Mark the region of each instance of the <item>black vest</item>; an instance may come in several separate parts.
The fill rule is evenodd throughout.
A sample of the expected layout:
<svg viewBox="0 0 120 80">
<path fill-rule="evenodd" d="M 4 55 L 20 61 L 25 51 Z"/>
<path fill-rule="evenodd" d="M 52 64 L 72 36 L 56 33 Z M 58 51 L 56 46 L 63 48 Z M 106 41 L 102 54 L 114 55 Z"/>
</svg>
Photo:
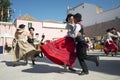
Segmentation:
<svg viewBox="0 0 120 80">
<path fill-rule="evenodd" d="M 79 31 L 81 34 L 81 36 L 77 36 L 75 39 L 76 42 L 80 43 L 84 43 L 85 44 L 84 31 L 83 27 L 80 23 L 79 26 L 80 24 L 81 28 Z"/>
<path fill-rule="evenodd" d="M 84 33 L 83 25 L 81 25 L 81 30 L 78 31 L 82 34 L 83 37 Z"/>
</svg>

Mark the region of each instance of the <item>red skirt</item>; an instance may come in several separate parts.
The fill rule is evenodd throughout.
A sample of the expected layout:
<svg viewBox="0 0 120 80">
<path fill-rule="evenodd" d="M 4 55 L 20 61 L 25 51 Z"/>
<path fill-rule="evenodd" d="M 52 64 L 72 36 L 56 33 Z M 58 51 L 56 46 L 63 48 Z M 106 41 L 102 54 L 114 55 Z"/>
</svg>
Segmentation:
<svg viewBox="0 0 120 80">
<path fill-rule="evenodd" d="M 69 37 L 64 37 L 66 38 L 61 38 L 52 42 L 45 44 L 40 47 L 42 51 L 48 59 L 49 59 L 53 62 L 60 65 L 67 64 L 69 66 L 74 66 L 74 65 L 76 58 L 76 53 L 74 52 L 75 50 L 75 44 L 73 38 Z"/>
<path fill-rule="evenodd" d="M 109 54 L 107 53 L 111 51 L 117 53 L 118 49 L 118 46 L 112 41 L 110 41 L 110 45 L 108 42 L 105 42 L 104 46 L 104 50 L 105 54 Z"/>
</svg>

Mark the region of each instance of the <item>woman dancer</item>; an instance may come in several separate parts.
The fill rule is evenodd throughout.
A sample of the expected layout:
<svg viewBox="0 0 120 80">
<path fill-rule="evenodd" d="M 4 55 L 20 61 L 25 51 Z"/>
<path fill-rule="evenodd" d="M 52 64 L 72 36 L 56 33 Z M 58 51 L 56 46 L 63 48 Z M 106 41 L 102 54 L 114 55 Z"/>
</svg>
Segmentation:
<svg viewBox="0 0 120 80">
<path fill-rule="evenodd" d="M 15 45 L 14 49 L 15 55 L 15 62 L 17 62 L 21 60 L 21 59 L 25 60 L 25 64 L 29 63 L 28 62 L 28 57 L 31 57 L 32 61 L 34 61 L 34 54 L 36 53 L 36 49 L 29 43 L 27 41 L 27 37 L 31 38 L 31 35 L 27 32 L 25 30 L 25 26 L 26 25 L 22 24 L 18 26 L 20 27 L 16 30 L 15 35 L 15 40 L 14 45 Z M 17 64 L 12 65 L 14 66 Z"/>
</svg>

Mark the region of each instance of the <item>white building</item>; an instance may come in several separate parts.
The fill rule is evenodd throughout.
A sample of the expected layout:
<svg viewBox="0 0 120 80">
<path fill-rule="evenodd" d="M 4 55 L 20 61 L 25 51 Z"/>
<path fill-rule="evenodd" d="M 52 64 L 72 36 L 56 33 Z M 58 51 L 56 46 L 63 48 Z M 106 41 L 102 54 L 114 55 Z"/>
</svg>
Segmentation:
<svg viewBox="0 0 120 80">
<path fill-rule="evenodd" d="M 67 14 L 72 13 L 72 14 L 79 13 L 82 15 L 82 19 L 84 24 L 84 26 L 88 26 L 100 23 L 109 21 L 113 20 L 117 18 L 120 18 L 120 6 L 116 8 L 103 12 L 102 8 L 98 6 L 91 4 L 85 3 L 83 3 L 75 7 L 68 9 Z"/>
<path fill-rule="evenodd" d="M 10 46 L 11 48 L 12 44 L 12 43 L 16 29 L 20 24 L 24 24 L 26 26 L 25 28 L 27 32 L 29 28 L 29 27 L 33 27 L 35 29 L 34 33 L 39 33 L 39 38 L 41 41 L 41 37 L 43 33 L 45 36 L 45 40 L 55 40 L 59 38 L 65 37 L 67 34 L 67 29 L 65 28 L 66 24 L 59 22 L 51 20 L 41 21 L 38 20 L 34 18 L 27 14 L 24 15 L 19 17 L 13 22 L 15 23 L 7 22 L 0 22 L 0 53 L 5 52 L 5 45 L 7 42 L 8 46 Z"/>
<path fill-rule="evenodd" d="M 4 46 L 7 41 L 8 45 L 12 45 L 12 40 L 13 40 L 16 29 L 20 24 L 24 24 L 26 26 L 25 29 L 26 31 L 30 32 L 28 31 L 29 27 L 33 27 L 35 29 L 34 33 L 39 33 L 40 40 L 41 38 L 41 37 L 44 33 L 45 37 L 45 40 L 54 40 L 60 38 L 61 38 L 67 35 L 67 30 L 65 26 L 67 25 L 64 23 L 59 22 L 51 20 L 41 21 L 38 20 L 34 18 L 28 14 L 26 14 L 24 15 L 19 17 L 13 22 L 15 23 L 7 22 L 0 22 L 0 46 Z M 6 36 L 7 35 L 2 35 L 5 34 L 10 34 Z M 13 36 L 12 38 L 8 36 Z M 5 38 L 5 39 L 2 38 L 6 37 Z"/>
</svg>

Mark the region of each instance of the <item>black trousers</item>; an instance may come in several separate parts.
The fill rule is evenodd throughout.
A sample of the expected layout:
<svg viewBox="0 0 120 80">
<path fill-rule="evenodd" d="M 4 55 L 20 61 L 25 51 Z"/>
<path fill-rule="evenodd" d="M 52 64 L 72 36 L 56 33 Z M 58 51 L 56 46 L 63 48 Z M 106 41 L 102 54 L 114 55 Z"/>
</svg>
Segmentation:
<svg viewBox="0 0 120 80">
<path fill-rule="evenodd" d="M 84 72 L 88 72 L 88 68 L 85 62 L 85 60 L 88 60 L 94 62 L 97 60 L 97 56 L 91 55 L 87 55 L 87 46 L 86 45 L 81 43 L 77 43 L 76 48 L 76 52 L 79 63 Z"/>
</svg>

